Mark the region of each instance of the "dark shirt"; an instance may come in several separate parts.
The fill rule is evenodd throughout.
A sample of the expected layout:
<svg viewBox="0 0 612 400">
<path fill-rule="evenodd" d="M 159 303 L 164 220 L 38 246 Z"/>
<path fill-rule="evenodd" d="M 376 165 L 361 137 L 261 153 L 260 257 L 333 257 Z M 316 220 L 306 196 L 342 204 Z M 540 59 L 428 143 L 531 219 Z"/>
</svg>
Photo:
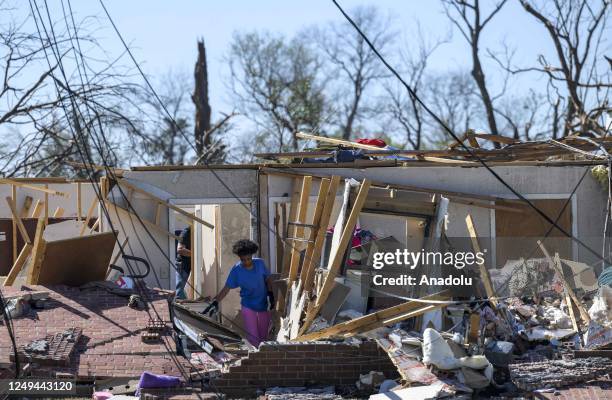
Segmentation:
<svg viewBox="0 0 612 400">
<path fill-rule="evenodd" d="M 191 227 L 187 227 L 182 230 L 179 236 L 179 243 L 182 243 L 185 248 L 191 250 Z M 190 265 L 190 257 L 181 255 L 177 253 L 176 261 L 180 263 L 186 265 Z"/>
</svg>

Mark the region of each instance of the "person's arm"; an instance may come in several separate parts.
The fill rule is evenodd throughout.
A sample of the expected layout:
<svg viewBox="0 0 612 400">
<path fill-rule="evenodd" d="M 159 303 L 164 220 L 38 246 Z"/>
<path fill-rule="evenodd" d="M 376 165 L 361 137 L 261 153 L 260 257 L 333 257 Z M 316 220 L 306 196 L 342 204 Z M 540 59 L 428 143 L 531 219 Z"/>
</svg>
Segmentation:
<svg viewBox="0 0 612 400">
<path fill-rule="evenodd" d="M 218 302 L 222 301 L 225 296 L 226 298 L 226 296 L 230 290 L 231 289 L 227 286 L 224 286 L 221 290 L 213 299 L 213 301 L 217 301 Z"/>
<path fill-rule="evenodd" d="M 185 247 L 183 243 L 179 242 L 177 246 L 177 253 L 182 256 L 189 257 L 191 257 L 191 250 L 186 247 Z"/>
</svg>

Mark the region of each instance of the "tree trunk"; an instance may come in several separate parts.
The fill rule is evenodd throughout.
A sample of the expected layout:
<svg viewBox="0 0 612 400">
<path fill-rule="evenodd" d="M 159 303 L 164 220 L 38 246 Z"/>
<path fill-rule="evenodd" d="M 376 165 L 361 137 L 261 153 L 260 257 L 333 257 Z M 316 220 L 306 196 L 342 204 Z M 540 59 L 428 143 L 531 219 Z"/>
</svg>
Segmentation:
<svg viewBox="0 0 612 400">
<path fill-rule="evenodd" d="M 196 151 L 196 159 L 200 159 L 211 144 L 211 139 L 208 133 L 211 128 L 211 109 L 208 96 L 208 81 L 206 55 L 205 45 L 203 40 L 199 40 L 197 44 L 198 52 L 198 57 L 195 66 L 194 74 L 195 80 L 195 87 L 192 99 L 195 105 L 195 114 L 194 135 Z"/>
</svg>

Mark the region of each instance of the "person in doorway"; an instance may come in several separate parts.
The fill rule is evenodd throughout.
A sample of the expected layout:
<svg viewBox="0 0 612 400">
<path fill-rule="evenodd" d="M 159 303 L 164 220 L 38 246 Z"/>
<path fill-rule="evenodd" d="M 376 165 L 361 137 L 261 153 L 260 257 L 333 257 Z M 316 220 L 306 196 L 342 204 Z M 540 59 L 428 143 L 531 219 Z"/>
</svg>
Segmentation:
<svg viewBox="0 0 612 400">
<path fill-rule="evenodd" d="M 180 233 L 176 253 L 176 288 L 175 295 L 177 299 L 185 300 L 187 296 L 185 291 L 185 287 L 188 281 L 189 276 L 191 272 L 191 228 L 189 225 Z"/>
<path fill-rule="evenodd" d="M 267 338 L 271 320 L 270 309 L 274 308 L 274 300 L 271 289 L 270 273 L 265 264 L 264 259 L 252 257 L 258 250 L 258 245 L 249 239 L 242 239 L 233 244 L 232 252 L 241 259 L 231 268 L 224 287 L 214 298 L 212 302 L 203 312 L 213 314 L 218 311 L 219 304 L 231 289 L 240 288 L 241 306 L 241 313 L 247 333 L 247 340 L 256 347 Z"/>
</svg>

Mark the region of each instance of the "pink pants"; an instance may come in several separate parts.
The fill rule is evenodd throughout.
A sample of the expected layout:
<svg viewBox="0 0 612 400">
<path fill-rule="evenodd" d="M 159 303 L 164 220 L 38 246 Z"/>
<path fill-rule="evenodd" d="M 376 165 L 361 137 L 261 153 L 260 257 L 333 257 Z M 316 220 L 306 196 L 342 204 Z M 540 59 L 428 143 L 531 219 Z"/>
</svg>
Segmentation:
<svg viewBox="0 0 612 400">
<path fill-rule="evenodd" d="M 270 311 L 256 311 L 243 306 L 241 309 L 241 313 L 248 336 L 248 341 L 257 348 L 261 342 L 267 340 L 268 332 L 271 319 Z"/>
</svg>

